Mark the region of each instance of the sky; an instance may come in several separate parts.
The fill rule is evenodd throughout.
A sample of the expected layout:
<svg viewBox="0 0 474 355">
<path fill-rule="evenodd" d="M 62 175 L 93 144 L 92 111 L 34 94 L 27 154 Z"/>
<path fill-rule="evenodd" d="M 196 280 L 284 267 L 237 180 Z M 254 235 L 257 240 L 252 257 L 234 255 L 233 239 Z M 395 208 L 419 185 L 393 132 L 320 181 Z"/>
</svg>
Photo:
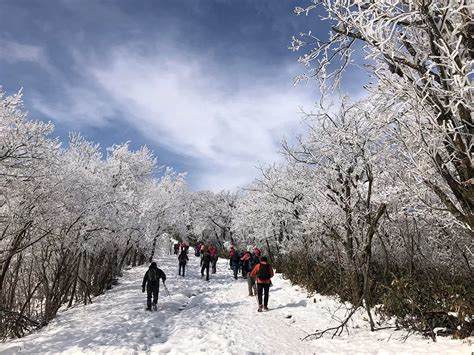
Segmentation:
<svg viewBox="0 0 474 355">
<path fill-rule="evenodd" d="M 292 11 L 294 7 L 307 5 L 309 0 L 205 0 L 118 0 L 114 1 L 72 0 L 1 0 L 0 6 L 0 85 L 9 95 L 23 88 L 25 106 L 30 118 L 54 122 L 55 134 L 67 145 L 68 132 L 79 132 L 88 139 L 101 144 L 102 148 L 128 141 L 135 150 L 144 144 L 154 151 L 160 165 L 172 166 L 176 171 L 188 173 L 188 182 L 191 188 L 212 190 L 233 189 L 248 183 L 258 174 L 257 167 L 280 160 L 278 151 L 282 138 L 290 139 L 301 131 L 301 109 L 309 111 L 318 100 L 317 83 L 294 85 L 294 77 L 306 71 L 297 61 L 299 54 L 288 50 L 292 35 L 310 30 L 319 37 L 327 38 L 330 25 L 318 17 L 318 11 L 310 16 L 295 16 Z M 345 93 L 358 92 L 363 75 L 354 71 L 344 85 Z"/>
</svg>

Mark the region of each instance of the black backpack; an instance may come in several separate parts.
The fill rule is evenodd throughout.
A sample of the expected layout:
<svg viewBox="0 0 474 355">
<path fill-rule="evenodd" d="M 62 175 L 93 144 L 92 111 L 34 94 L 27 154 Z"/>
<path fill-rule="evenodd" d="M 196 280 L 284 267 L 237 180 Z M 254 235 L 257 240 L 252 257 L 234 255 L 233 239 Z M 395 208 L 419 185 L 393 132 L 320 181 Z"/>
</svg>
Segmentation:
<svg viewBox="0 0 474 355">
<path fill-rule="evenodd" d="M 260 263 L 259 270 L 257 274 L 257 276 L 258 278 L 263 280 L 272 278 L 271 277 L 271 266 L 268 264 L 264 264 Z"/>
<path fill-rule="evenodd" d="M 209 264 L 211 260 L 211 256 L 210 256 L 209 252 L 205 252 L 202 257 L 202 262 L 207 265 L 208 264 Z"/>
<path fill-rule="evenodd" d="M 149 269 L 148 274 L 148 281 L 151 283 L 155 283 L 159 281 L 159 279 L 158 270 L 153 269 Z"/>
</svg>

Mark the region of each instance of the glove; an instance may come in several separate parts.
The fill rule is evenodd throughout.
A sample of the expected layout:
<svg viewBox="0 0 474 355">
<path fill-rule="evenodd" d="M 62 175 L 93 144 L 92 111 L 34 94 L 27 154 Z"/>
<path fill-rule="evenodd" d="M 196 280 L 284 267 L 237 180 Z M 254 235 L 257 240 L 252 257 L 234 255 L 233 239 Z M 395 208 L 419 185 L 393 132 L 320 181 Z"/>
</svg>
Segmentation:
<svg viewBox="0 0 474 355">
<path fill-rule="evenodd" d="M 142 291 L 142 293 L 145 293 L 145 288 L 143 286 Z"/>
</svg>

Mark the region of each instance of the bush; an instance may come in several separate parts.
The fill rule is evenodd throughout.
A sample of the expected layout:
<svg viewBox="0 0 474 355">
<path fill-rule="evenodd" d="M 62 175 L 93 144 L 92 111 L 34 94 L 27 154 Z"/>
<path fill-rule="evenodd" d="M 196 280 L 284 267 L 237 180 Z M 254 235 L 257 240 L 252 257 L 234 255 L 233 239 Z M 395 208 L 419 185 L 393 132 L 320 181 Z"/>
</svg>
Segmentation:
<svg viewBox="0 0 474 355">
<path fill-rule="evenodd" d="M 386 291 L 381 298 L 382 307 L 380 310 L 383 314 L 396 317 L 398 323 L 403 327 L 413 329 L 433 338 L 437 335 L 452 335 L 456 338 L 465 338 L 474 333 L 474 321 L 471 316 L 474 314 L 473 287 L 469 280 L 457 278 L 452 275 L 442 275 L 438 272 L 425 273 L 416 277 L 407 276 L 395 277 L 390 285 L 384 285 Z M 435 332 L 436 328 L 442 328 L 439 332 Z"/>
<path fill-rule="evenodd" d="M 371 269 L 372 286 L 371 291 L 371 303 L 381 305 L 376 312 L 383 317 L 395 317 L 398 326 L 417 331 L 434 339 L 438 335 L 451 335 L 456 338 L 465 338 L 474 334 L 474 300 L 472 296 L 474 292 L 474 287 L 468 275 L 454 275 L 450 272 L 442 272 L 433 268 L 419 269 L 416 273 L 411 275 L 408 271 L 395 265 L 392 269 L 385 270 L 374 263 Z M 303 286 L 310 292 L 317 292 L 323 295 L 338 295 L 342 301 L 351 301 L 351 291 L 349 285 L 344 276 L 344 269 L 334 261 L 320 260 L 316 261 L 313 255 L 309 255 L 306 251 L 288 253 L 276 259 L 275 266 L 284 276 L 294 283 Z"/>
</svg>

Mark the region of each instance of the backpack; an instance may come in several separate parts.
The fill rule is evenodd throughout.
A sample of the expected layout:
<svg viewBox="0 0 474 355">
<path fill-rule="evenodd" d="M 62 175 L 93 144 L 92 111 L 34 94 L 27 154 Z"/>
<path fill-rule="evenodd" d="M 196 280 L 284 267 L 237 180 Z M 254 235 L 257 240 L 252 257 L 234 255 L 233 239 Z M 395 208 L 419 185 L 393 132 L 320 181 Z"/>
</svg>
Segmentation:
<svg viewBox="0 0 474 355">
<path fill-rule="evenodd" d="M 202 262 L 207 265 L 208 264 L 210 263 L 211 259 L 211 255 L 207 252 L 205 252 L 202 257 Z"/>
<path fill-rule="evenodd" d="M 257 278 L 263 280 L 267 280 L 271 278 L 271 266 L 268 264 L 264 264 L 260 263 L 259 269 L 257 274 Z"/>
<path fill-rule="evenodd" d="M 234 262 L 239 263 L 240 261 L 240 256 L 238 252 L 234 252 L 233 256 L 232 254 L 230 259 Z"/>
<path fill-rule="evenodd" d="M 243 269 L 248 272 L 251 272 L 252 270 L 251 260 L 249 259 L 244 261 L 243 262 Z"/>
<path fill-rule="evenodd" d="M 151 283 L 155 283 L 159 281 L 158 270 L 153 269 L 149 269 L 148 274 L 148 281 Z"/>
<path fill-rule="evenodd" d="M 255 265 L 259 264 L 259 258 L 254 254 L 255 255 L 251 255 L 251 257 L 249 261 L 250 267 L 252 270 L 255 266 Z"/>
</svg>

